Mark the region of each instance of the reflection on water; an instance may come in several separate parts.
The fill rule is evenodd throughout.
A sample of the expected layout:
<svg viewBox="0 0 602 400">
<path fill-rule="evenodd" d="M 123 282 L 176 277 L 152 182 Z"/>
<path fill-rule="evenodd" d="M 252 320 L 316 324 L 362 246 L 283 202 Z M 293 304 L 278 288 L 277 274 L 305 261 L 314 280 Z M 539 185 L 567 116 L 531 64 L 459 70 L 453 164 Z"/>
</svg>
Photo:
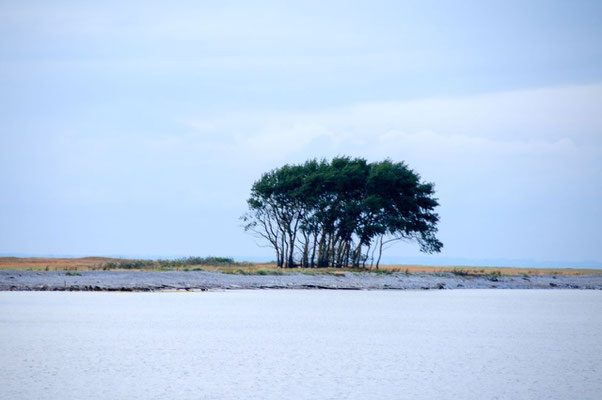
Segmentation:
<svg viewBox="0 0 602 400">
<path fill-rule="evenodd" d="M 428 292 L 340 291 L 243 291 L 200 293 L 92 293 L 0 292 L 0 398 L 7 399 L 142 399 L 163 398 L 186 399 L 317 399 L 397 399 L 402 398 L 499 399 L 595 399 L 602 393 L 602 339 L 602 292 L 578 291 L 461 290 Z"/>
</svg>

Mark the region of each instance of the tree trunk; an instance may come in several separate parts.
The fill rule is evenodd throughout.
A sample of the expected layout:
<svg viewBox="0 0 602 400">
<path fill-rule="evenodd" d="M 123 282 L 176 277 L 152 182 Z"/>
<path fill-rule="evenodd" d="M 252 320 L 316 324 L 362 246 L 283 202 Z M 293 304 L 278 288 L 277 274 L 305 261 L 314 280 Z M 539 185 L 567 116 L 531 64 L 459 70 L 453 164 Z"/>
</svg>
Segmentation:
<svg viewBox="0 0 602 400">
<path fill-rule="evenodd" d="M 366 262 L 368 258 L 368 254 L 370 253 L 371 243 L 368 243 L 367 251 L 366 256 L 363 260 L 362 263 L 362 268 L 365 268 L 366 266 Z"/>
<path fill-rule="evenodd" d="M 353 263 L 353 267 L 358 268 L 359 268 L 359 266 L 361 255 L 361 249 L 362 245 L 361 241 L 360 241 L 354 252 Z"/>
<path fill-rule="evenodd" d="M 337 239 L 332 235 L 329 245 L 328 255 L 329 259 L 329 266 L 334 268 L 335 264 L 335 247 Z"/>
<path fill-rule="evenodd" d="M 342 241 L 336 246 L 335 255 L 336 255 L 335 260 L 335 267 L 340 268 L 342 264 L 342 260 L 344 244 L 344 241 Z"/>
<path fill-rule="evenodd" d="M 376 264 L 376 270 L 380 269 L 379 268 L 379 264 L 381 259 L 383 246 L 383 236 L 380 237 L 379 246 L 379 251 L 378 258 Z"/>
<path fill-rule="evenodd" d="M 302 262 L 302 266 L 306 268 L 309 266 L 309 238 L 307 237 L 306 236 L 303 251 Z"/>
<path fill-rule="evenodd" d="M 280 254 L 279 250 L 277 246 L 275 246 L 276 254 L 276 262 L 278 267 L 281 267 L 280 260 Z"/>
<path fill-rule="evenodd" d="M 280 258 L 280 267 L 285 267 L 285 263 L 286 245 L 284 233 L 281 238 L 281 243 L 282 243 L 281 247 Z"/>
<path fill-rule="evenodd" d="M 310 267 L 313 268 L 315 267 L 315 259 L 316 251 L 318 236 L 317 237 L 318 233 L 316 232 L 315 231 L 314 238 L 312 251 L 311 262 Z"/>
<path fill-rule="evenodd" d="M 294 266 L 294 247 L 296 239 L 296 230 L 293 234 L 293 232 L 289 232 L 289 238 L 290 242 L 288 254 L 287 267 L 289 268 L 293 268 Z"/>
<path fill-rule="evenodd" d="M 345 267 L 346 267 L 350 265 L 350 255 L 351 241 L 347 241 L 345 246 L 344 253 L 343 262 Z"/>
</svg>

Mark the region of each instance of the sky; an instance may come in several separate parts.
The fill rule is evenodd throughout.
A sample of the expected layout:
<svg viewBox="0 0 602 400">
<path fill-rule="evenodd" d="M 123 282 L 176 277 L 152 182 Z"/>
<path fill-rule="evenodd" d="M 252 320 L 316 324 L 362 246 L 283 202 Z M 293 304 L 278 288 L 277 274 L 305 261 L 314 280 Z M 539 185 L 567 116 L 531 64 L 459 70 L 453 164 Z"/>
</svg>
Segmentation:
<svg viewBox="0 0 602 400">
<path fill-rule="evenodd" d="M 393 262 L 516 264 L 602 267 L 602 3 L 595 1 L 459 1 L 455 2 L 351 1 L 256 2 L 236 1 L 0 1 L 0 254 L 39 255 L 112 255 L 142 257 L 167 257 L 217 255 L 252 260 L 273 260 L 272 251 L 242 229 L 239 217 L 245 212 L 251 186 L 264 172 L 288 163 L 345 155 L 377 161 L 387 158 L 405 162 L 426 181 L 434 182 L 440 205 L 439 239 L 445 244 L 441 255 L 421 255 L 416 244 L 399 244 L 386 252 Z"/>
</svg>

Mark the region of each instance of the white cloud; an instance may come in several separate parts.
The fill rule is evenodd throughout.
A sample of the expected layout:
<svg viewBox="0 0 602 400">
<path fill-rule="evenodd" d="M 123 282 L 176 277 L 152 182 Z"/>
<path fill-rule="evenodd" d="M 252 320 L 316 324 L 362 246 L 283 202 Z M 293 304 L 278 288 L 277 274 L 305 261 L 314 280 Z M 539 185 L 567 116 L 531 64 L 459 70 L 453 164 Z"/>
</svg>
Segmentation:
<svg viewBox="0 0 602 400">
<path fill-rule="evenodd" d="M 384 148 L 395 146 L 412 149 L 414 151 L 426 151 L 440 155 L 444 153 L 461 153 L 472 156 L 477 155 L 488 157 L 495 155 L 500 156 L 556 154 L 576 154 L 578 149 L 570 138 L 555 140 L 530 139 L 524 140 L 503 140 L 464 135 L 447 135 L 428 131 L 424 132 L 410 133 L 395 131 L 389 131 L 379 136 L 380 145 Z"/>
<path fill-rule="evenodd" d="M 283 113 L 260 112 L 256 114 L 230 115 L 219 120 L 211 119 L 205 123 L 200 119 L 190 128 L 205 131 L 208 125 L 217 133 L 235 138 L 232 143 L 241 153 L 256 152 L 267 157 L 311 157 L 314 151 L 318 156 L 347 152 L 380 158 L 386 156 L 397 157 L 407 153 L 436 154 L 439 158 L 444 152 L 453 156 L 458 153 L 489 157 L 494 155 L 507 156 L 554 154 L 574 155 L 581 151 L 598 152 L 602 146 L 602 114 L 598 111 L 602 103 L 602 85 L 586 85 L 521 91 L 454 98 L 439 98 L 410 101 L 363 104 L 317 112 Z"/>
</svg>

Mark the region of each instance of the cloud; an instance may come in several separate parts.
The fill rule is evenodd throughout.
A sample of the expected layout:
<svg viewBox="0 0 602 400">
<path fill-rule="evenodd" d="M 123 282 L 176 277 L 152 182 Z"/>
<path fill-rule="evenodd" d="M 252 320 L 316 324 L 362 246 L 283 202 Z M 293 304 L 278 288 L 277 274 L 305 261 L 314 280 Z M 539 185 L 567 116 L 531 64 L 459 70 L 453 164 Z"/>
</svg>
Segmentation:
<svg viewBox="0 0 602 400">
<path fill-rule="evenodd" d="M 206 122 L 197 116 L 190 128 L 205 132 L 209 125 L 214 133 L 232 137 L 231 145 L 238 148 L 241 153 L 252 152 L 268 157 L 282 158 L 317 155 L 329 155 L 348 152 L 381 158 L 385 156 L 398 157 L 408 153 L 435 154 L 440 158 L 445 152 L 452 156 L 458 153 L 485 158 L 495 155 L 502 157 L 527 155 L 538 156 L 546 154 L 575 155 L 580 152 L 599 152 L 602 145 L 602 114 L 597 111 L 602 103 L 602 85 L 592 85 L 549 88 L 460 97 L 438 98 L 399 102 L 367 103 L 314 112 L 283 113 L 259 111 L 255 114 L 229 115 L 218 121 L 211 119 Z"/>
<path fill-rule="evenodd" d="M 395 146 L 406 148 L 415 151 L 426 151 L 440 155 L 444 153 L 461 153 L 472 156 L 477 155 L 482 157 L 501 156 L 557 154 L 576 154 L 579 150 L 570 138 L 555 140 L 530 139 L 526 140 L 502 140 L 464 135 L 446 135 L 428 131 L 424 132 L 410 133 L 395 131 L 390 131 L 379 136 L 379 144 L 384 148 Z"/>
</svg>

